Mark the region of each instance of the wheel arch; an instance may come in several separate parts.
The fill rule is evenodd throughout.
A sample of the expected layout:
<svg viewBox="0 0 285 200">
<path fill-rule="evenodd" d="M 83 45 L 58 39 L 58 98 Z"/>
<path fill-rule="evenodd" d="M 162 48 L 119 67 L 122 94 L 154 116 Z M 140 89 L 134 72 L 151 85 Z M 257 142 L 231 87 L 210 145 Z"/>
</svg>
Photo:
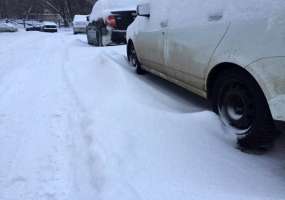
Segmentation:
<svg viewBox="0 0 285 200">
<path fill-rule="evenodd" d="M 221 63 L 212 68 L 209 72 L 206 79 L 206 84 L 207 98 L 210 99 L 212 98 L 213 92 L 213 87 L 218 76 L 225 71 L 234 69 L 239 70 L 245 73 L 254 80 L 259 88 L 262 92 L 265 98 L 266 98 L 266 96 L 260 84 L 253 74 L 245 68 L 237 64 L 228 62 L 224 62 L 222 63 Z"/>
<path fill-rule="evenodd" d="M 127 44 L 127 57 L 129 62 L 130 60 L 129 54 L 130 52 L 130 46 L 133 45 L 134 47 L 134 44 L 132 40 L 133 39 L 128 39 Z"/>
</svg>

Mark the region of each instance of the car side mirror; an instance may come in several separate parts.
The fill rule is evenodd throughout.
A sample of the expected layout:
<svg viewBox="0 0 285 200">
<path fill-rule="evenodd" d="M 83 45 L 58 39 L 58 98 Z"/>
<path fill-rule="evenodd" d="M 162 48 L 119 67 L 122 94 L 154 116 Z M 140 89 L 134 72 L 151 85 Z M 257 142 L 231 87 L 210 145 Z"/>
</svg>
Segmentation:
<svg viewBox="0 0 285 200">
<path fill-rule="evenodd" d="M 148 3 L 144 3 L 146 4 L 141 4 L 137 6 L 137 15 L 140 16 L 146 17 L 150 17 L 150 4 Z"/>
<path fill-rule="evenodd" d="M 87 16 L 86 19 L 88 23 L 90 20 L 90 16 Z"/>
</svg>

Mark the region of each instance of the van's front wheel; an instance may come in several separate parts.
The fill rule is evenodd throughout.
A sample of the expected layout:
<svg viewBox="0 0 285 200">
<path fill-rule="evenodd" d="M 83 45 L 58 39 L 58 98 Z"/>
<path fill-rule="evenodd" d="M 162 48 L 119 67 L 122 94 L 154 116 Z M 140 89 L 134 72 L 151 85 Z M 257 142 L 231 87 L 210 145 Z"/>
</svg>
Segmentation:
<svg viewBox="0 0 285 200">
<path fill-rule="evenodd" d="M 128 52 L 128 59 L 131 65 L 135 67 L 136 69 L 136 73 L 140 75 L 145 74 L 145 70 L 143 68 L 142 70 L 141 64 L 138 59 L 136 52 L 136 51 L 132 42 L 129 42 L 128 47 L 127 54 Z"/>
<path fill-rule="evenodd" d="M 270 111 L 265 96 L 257 83 L 252 76 L 243 70 L 231 69 L 220 74 L 217 78 L 214 85 L 212 99 L 214 111 L 219 115 L 225 125 L 234 129 L 238 139 L 238 143 L 241 147 L 249 149 L 267 149 L 271 147 L 276 135 L 276 131 Z"/>
<path fill-rule="evenodd" d="M 96 33 L 96 45 L 95 46 L 101 47 L 105 46 L 103 44 L 102 31 L 101 30 L 97 30 Z"/>
</svg>

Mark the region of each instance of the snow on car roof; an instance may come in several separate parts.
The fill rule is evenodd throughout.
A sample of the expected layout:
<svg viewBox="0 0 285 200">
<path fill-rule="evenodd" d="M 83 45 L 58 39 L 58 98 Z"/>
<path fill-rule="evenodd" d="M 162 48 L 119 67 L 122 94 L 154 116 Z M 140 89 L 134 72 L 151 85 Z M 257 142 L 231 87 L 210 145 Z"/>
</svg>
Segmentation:
<svg viewBox="0 0 285 200">
<path fill-rule="evenodd" d="M 5 23 L 0 22 L 0 27 L 16 27 L 14 24 L 10 23 L 3 22 Z"/>
<path fill-rule="evenodd" d="M 116 11 L 137 10 L 136 9 L 137 5 L 139 1 L 140 0 L 119 0 L 115 1 L 111 0 L 99 0 L 94 6 L 90 15 L 90 20 L 96 20 L 101 17 L 104 17 L 110 14 L 111 12 Z"/>
<path fill-rule="evenodd" d="M 44 21 L 43 24 L 45 26 L 52 26 L 50 25 L 54 26 L 56 26 L 58 25 L 54 22 L 48 21 Z"/>
</svg>

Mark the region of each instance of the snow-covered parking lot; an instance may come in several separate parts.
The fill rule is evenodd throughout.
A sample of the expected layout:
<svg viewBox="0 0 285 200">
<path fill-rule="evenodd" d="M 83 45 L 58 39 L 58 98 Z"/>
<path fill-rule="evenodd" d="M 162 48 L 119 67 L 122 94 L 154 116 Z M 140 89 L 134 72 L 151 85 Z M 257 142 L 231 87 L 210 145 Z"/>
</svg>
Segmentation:
<svg viewBox="0 0 285 200">
<path fill-rule="evenodd" d="M 12 34 L 4 33 L 0 34 L 0 200 L 92 200 L 96 199 L 109 200 L 279 200 L 285 200 L 285 138 L 279 139 L 275 149 L 264 155 L 245 154 L 235 148 L 235 139 L 223 127 L 217 116 L 213 114 L 205 101 L 186 91 L 152 75 L 137 76 L 126 61 L 125 46 L 99 48 L 88 46 L 85 35 L 74 36 L 69 32 L 62 32 L 54 34 L 21 31 Z"/>
</svg>

